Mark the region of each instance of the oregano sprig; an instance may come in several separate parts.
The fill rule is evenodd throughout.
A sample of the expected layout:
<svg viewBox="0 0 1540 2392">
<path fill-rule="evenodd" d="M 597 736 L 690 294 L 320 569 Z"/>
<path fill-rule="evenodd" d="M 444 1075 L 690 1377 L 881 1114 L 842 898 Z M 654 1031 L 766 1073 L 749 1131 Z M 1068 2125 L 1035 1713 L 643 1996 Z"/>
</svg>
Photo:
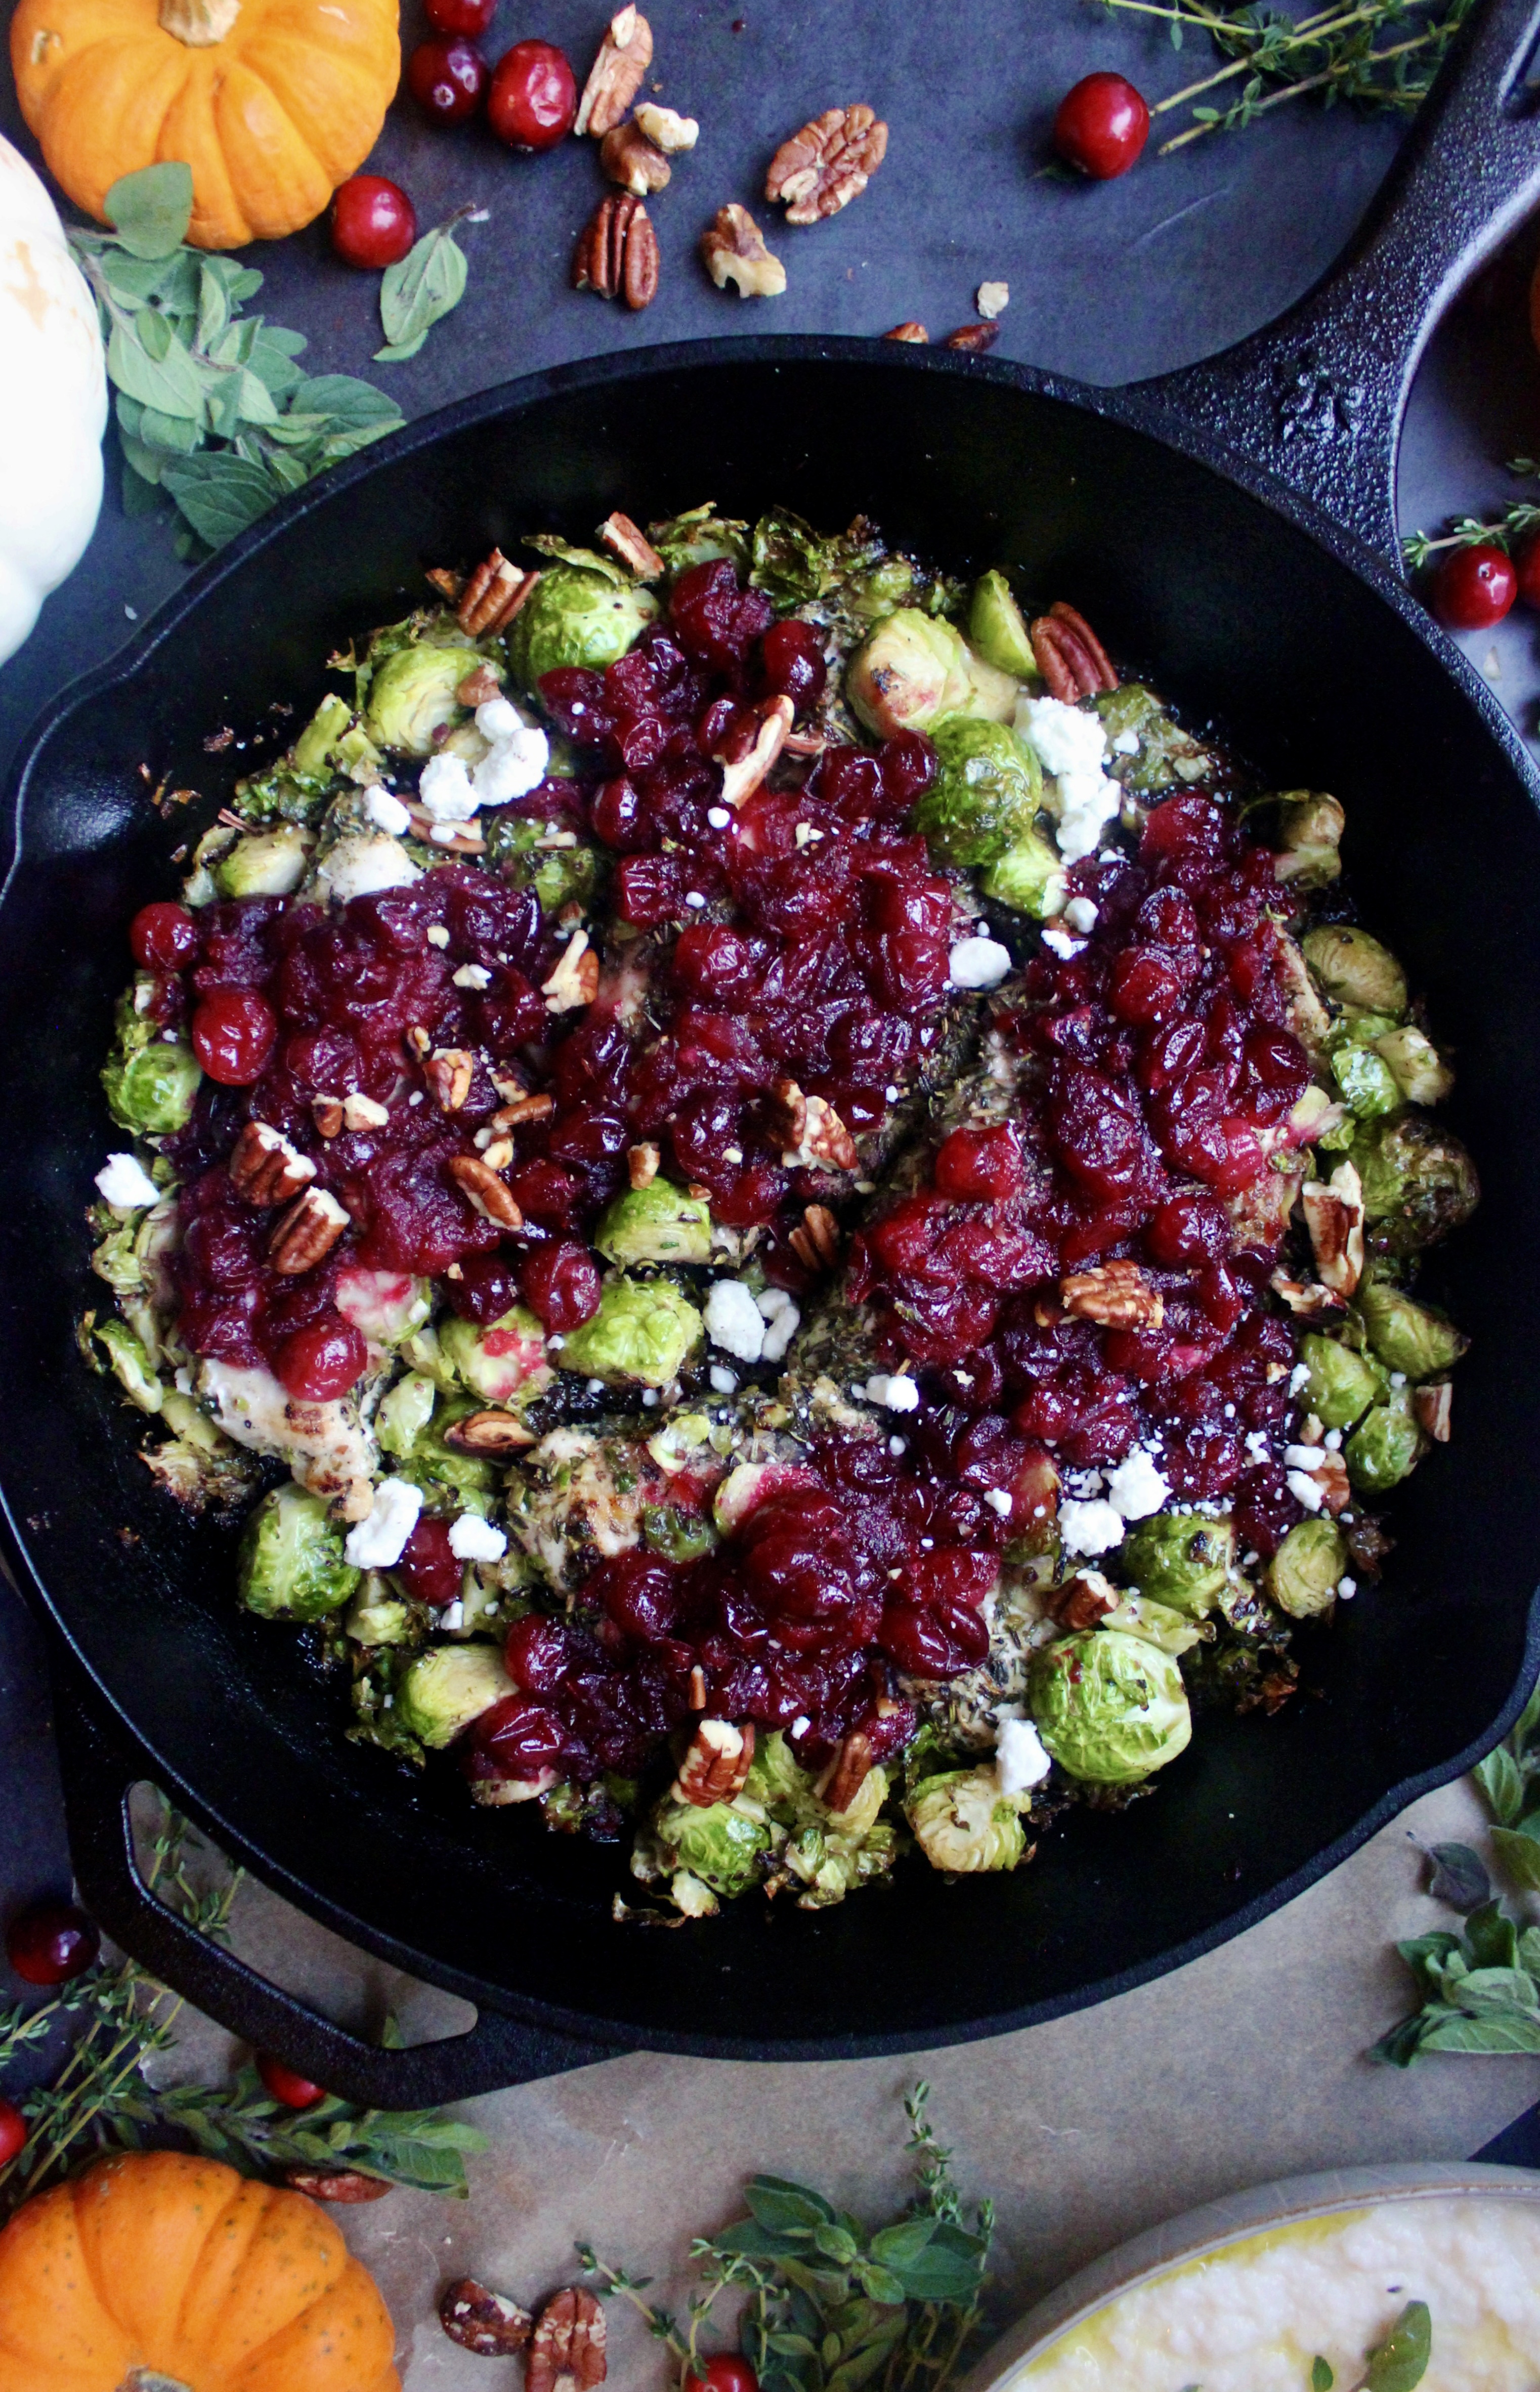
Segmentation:
<svg viewBox="0 0 1540 2392">
<path fill-rule="evenodd" d="M 1469 515 L 1451 519 L 1444 532 L 1435 537 L 1418 528 L 1403 536 L 1401 547 L 1409 571 L 1423 570 L 1433 556 L 1446 550 L 1489 544 L 1509 552 L 1515 545 L 1540 526 L 1540 502 L 1522 500 L 1508 503 L 1496 519 L 1484 521 Z M 1540 462 L 1522 457 L 1510 460 L 1507 470 L 1521 479 L 1540 479 Z"/>
</svg>

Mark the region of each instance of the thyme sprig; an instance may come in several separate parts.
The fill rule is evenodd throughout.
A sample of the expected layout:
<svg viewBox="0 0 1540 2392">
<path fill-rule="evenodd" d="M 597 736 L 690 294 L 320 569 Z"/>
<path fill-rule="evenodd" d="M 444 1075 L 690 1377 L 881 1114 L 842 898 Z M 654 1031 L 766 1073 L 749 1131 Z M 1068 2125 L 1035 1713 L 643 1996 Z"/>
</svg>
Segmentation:
<svg viewBox="0 0 1540 2392">
<path fill-rule="evenodd" d="M 1403 536 L 1402 551 L 1409 571 L 1421 571 L 1438 552 L 1488 543 L 1509 552 L 1515 543 L 1540 526 L 1540 502 L 1522 500 L 1508 503 L 1494 520 L 1482 520 L 1470 515 L 1450 518 L 1444 532 L 1435 537 L 1419 528 Z M 1509 461 L 1507 471 L 1522 479 L 1540 480 L 1540 462 L 1524 456 Z"/>
<path fill-rule="evenodd" d="M 1160 146 L 1165 156 L 1213 132 L 1239 129 L 1294 99 L 1314 93 L 1328 106 L 1344 99 L 1372 110 L 1411 116 L 1425 98 L 1448 48 L 1475 5 L 1475 0 L 1345 0 L 1297 20 L 1268 6 L 1212 6 L 1200 0 L 1099 0 L 1100 6 L 1164 20 L 1173 46 L 1181 49 L 1188 31 L 1206 34 L 1229 63 L 1153 105 L 1152 116 L 1188 106 L 1194 122 Z M 1203 95 L 1245 76 L 1239 95 L 1225 105 L 1198 104 Z M 1377 46 L 1381 33 L 1404 29 L 1403 38 Z"/>
<path fill-rule="evenodd" d="M 35 2086 L 17 2103 L 30 2129 L 24 2146 L 0 2172 L 0 2217 L 97 2152 L 169 2143 L 190 2147 L 257 2175 L 296 2166 L 368 2174 L 421 2190 L 466 2195 L 463 2154 L 487 2148 L 480 2132 L 433 2112 L 398 2112 L 361 2110 L 330 2095 L 305 2112 L 292 2110 L 267 2092 L 255 2068 L 247 2066 L 229 2086 L 152 2086 L 145 2064 L 175 2044 L 174 2025 L 185 2003 L 132 1959 L 98 1964 L 33 2010 L 20 2005 L 0 2013 L 0 2076 L 18 2057 L 35 2052 L 61 2024 L 73 2030 L 70 2051 L 49 2081 Z M 194 1863 L 208 1849 L 163 1798 L 145 1878 L 152 1892 L 196 1930 L 220 1941 L 226 1936 L 241 1872 L 228 1871 L 209 1889 L 195 1882 Z"/>
</svg>

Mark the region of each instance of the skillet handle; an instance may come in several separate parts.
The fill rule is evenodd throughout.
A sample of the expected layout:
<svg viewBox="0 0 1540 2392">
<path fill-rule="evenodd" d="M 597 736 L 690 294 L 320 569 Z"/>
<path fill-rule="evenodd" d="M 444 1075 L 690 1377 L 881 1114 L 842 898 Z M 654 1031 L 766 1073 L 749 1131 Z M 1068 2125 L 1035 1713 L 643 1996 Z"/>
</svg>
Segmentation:
<svg viewBox="0 0 1540 2392">
<path fill-rule="evenodd" d="M 1134 386 L 1143 395 L 1288 483 L 1386 558 L 1399 562 L 1395 498 L 1397 456 L 1404 408 L 1418 360 L 1437 318 L 1458 289 L 1540 199 L 1540 92 L 1526 76 L 1540 15 L 1536 0 L 1487 0 L 1447 64 L 1349 259 L 1275 324 L 1201 364 Z"/>
<path fill-rule="evenodd" d="M 136 1863 L 128 1809 L 129 1790 L 147 1773 L 143 1759 L 83 1700 L 77 1684 L 56 1680 L 55 1719 L 60 1753 L 71 1854 L 84 1906 L 114 1942 L 151 1973 L 231 2033 L 356 2105 L 392 2111 L 428 2108 L 615 2058 L 619 2052 L 485 2008 L 466 2034 L 397 2050 L 374 2047 L 322 2017 L 176 1916 L 150 1892 Z"/>
</svg>

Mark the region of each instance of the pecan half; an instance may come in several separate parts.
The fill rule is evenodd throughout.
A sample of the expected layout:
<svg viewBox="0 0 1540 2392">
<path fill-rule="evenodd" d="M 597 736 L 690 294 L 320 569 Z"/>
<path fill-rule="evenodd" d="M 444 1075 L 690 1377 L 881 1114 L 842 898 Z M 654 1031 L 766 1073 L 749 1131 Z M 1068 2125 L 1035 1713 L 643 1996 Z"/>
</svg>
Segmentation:
<svg viewBox="0 0 1540 2392">
<path fill-rule="evenodd" d="M 756 1735 L 751 1722 L 740 1727 L 722 1719 L 701 1719 L 682 1762 L 673 1789 L 674 1798 L 702 1808 L 731 1800 L 742 1789 L 753 1760 Z"/>
<path fill-rule="evenodd" d="M 490 665 L 483 662 L 473 669 L 457 687 L 456 696 L 461 704 L 472 708 L 497 698 L 502 693 L 502 684 L 496 672 Z"/>
<path fill-rule="evenodd" d="M 586 931 L 580 930 L 571 936 L 549 978 L 541 986 L 549 1010 L 555 1013 L 574 1009 L 593 1003 L 596 995 L 599 977 L 599 956 L 590 947 Z"/>
<path fill-rule="evenodd" d="M 455 1112 L 463 1107 L 470 1092 L 475 1068 L 475 1058 L 468 1050 L 436 1048 L 423 1062 L 424 1076 L 429 1091 L 441 1110 L 446 1112 Z"/>
<path fill-rule="evenodd" d="M 607 2322 L 597 2297 L 583 2288 L 567 2288 L 554 2295 L 542 2311 L 528 2352 L 525 2392 L 591 2392 L 606 2379 Z"/>
<path fill-rule="evenodd" d="M 1123 1329 L 1160 1327 L 1165 1314 L 1162 1295 L 1147 1282 L 1140 1267 L 1130 1260 L 1118 1259 L 1064 1277 L 1060 1289 L 1066 1313 L 1104 1326 Z"/>
<path fill-rule="evenodd" d="M 786 744 L 794 720 L 794 703 L 790 696 L 780 696 L 765 701 L 737 719 L 723 744 L 713 751 L 713 760 L 722 763 L 724 774 L 719 801 L 734 809 L 741 804 L 762 786 Z"/>
<path fill-rule="evenodd" d="M 533 2316 L 511 2299 L 488 2289 L 474 2279 L 465 2278 L 447 2285 L 438 2301 L 438 2316 L 443 2332 L 452 2342 L 480 2356 L 511 2356 L 525 2346 L 533 2331 Z"/>
<path fill-rule="evenodd" d="M 533 1433 L 512 1413 L 493 1409 L 471 1413 L 444 1429 L 444 1440 L 453 1448 L 472 1453 L 499 1454 L 525 1449 L 538 1442 Z"/>
<path fill-rule="evenodd" d="M 869 1736 L 856 1729 L 836 1746 L 830 1768 L 821 1787 L 821 1796 L 831 1813 L 839 1814 L 847 1810 L 855 1799 L 875 1762 Z"/>
<path fill-rule="evenodd" d="M 269 1260 L 274 1270 L 284 1276 L 297 1275 L 314 1267 L 330 1252 L 350 1223 L 350 1216 L 333 1195 L 312 1186 L 278 1219 L 269 1240 Z"/>
<path fill-rule="evenodd" d="M 531 595 L 540 573 L 520 571 L 495 547 L 483 563 L 475 568 L 463 588 L 457 607 L 457 619 L 463 629 L 476 638 L 503 629 Z"/>
<path fill-rule="evenodd" d="M 785 266 L 770 253 L 750 214 L 736 202 L 723 206 L 700 238 L 700 254 L 711 279 L 720 290 L 733 283 L 741 298 L 780 295 L 787 287 Z"/>
<path fill-rule="evenodd" d="M 316 1164 L 299 1152 L 283 1135 L 267 1124 L 253 1120 L 243 1128 L 228 1161 L 228 1173 L 239 1192 L 248 1202 L 262 1208 L 289 1203 L 316 1176 Z"/>
<path fill-rule="evenodd" d="M 665 569 L 664 560 L 634 522 L 620 511 L 610 514 L 600 527 L 599 537 L 627 566 L 639 581 L 651 581 L 661 577 Z"/>
<path fill-rule="evenodd" d="M 1034 619 L 1028 629 L 1035 659 L 1051 696 L 1067 704 L 1119 686 L 1117 675 L 1093 630 L 1079 613 L 1064 602 L 1055 602 L 1046 616 Z"/>
<path fill-rule="evenodd" d="M 633 120 L 614 126 L 604 136 L 599 150 L 601 168 L 608 179 L 622 189 L 643 198 L 665 188 L 672 174 L 667 160 Z"/>
<path fill-rule="evenodd" d="M 840 1239 L 835 1216 L 826 1205 L 811 1204 L 804 1209 L 802 1222 L 790 1232 L 788 1242 L 799 1260 L 810 1270 L 825 1270 L 832 1267 L 839 1255 Z"/>
<path fill-rule="evenodd" d="M 1121 1597 L 1102 1572 L 1088 1569 L 1072 1576 L 1048 1596 L 1048 1607 L 1052 1618 L 1068 1630 L 1079 1631 L 1094 1627 L 1116 1609 Z"/>
<path fill-rule="evenodd" d="M 584 86 L 573 127 L 574 135 L 602 136 L 620 124 L 632 106 L 653 56 L 653 38 L 649 23 L 634 6 L 627 5 L 612 17 Z"/>
<path fill-rule="evenodd" d="M 1306 1181 L 1299 1195 L 1321 1282 L 1335 1294 L 1346 1300 L 1357 1289 L 1364 1266 L 1364 1208 L 1361 1181 L 1355 1168 L 1346 1161 L 1335 1169 L 1328 1183 Z"/>
<path fill-rule="evenodd" d="M 509 1230 L 523 1226 L 523 1214 L 512 1193 L 497 1172 L 477 1155 L 461 1155 L 450 1157 L 448 1170 L 477 1214 Z"/>
<path fill-rule="evenodd" d="M 284 2184 L 316 2201 L 340 2204 L 359 2204 L 379 2200 L 394 2190 L 390 2181 L 356 2170 L 331 2171 L 296 2165 L 284 2170 Z"/>
<path fill-rule="evenodd" d="M 928 344 L 930 338 L 926 326 L 913 319 L 907 319 L 894 327 L 881 336 L 884 340 L 915 344 Z"/>
<path fill-rule="evenodd" d="M 885 155 L 889 128 L 867 104 L 828 109 L 783 143 L 774 156 L 766 177 L 765 197 L 770 202 L 788 201 L 787 222 L 800 225 L 813 224 L 840 211 L 863 191 Z"/>
<path fill-rule="evenodd" d="M 640 200 L 629 194 L 604 199 L 581 236 L 573 258 L 572 280 L 574 289 L 589 289 L 607 301 L 620 296 L 633 312 L 645 308 L 658 293 L 660 258 L 656 232 Z"/>
<path fill-rule="evenodd" d="M 1413 1392 L 1412 1404 L 1414 1415 L 1422 1430 L 1434 1442 L 1448 1443 L 1451 1434 L 1452 1385 L 1446 1382 L 1424 1384 Z"/>
<path fill-rule="evenodd" d="M 985 353 L 994 346 L 999 336 L 1000 327 L 994 321 L 977 321 L 960 326 L 944 337 L 942 344 L 949 349 L 978 354 Z"/>
<path fill-rule="evenodd" d="M 647 101 L 635 106 L 634 119 L 649 140 L 659 150 L 671 156 L 695 148 L 699 133 L 698 122 L 682 115 L 673 110 Z"/>
<path fill-rule="evenodd" d="M 632 1146 L 628 1150 L 627 1159 L 629 1184 L 633 1190 L 639 1190 L 649 1185 L 657 1177 L 660 1165 L 660 1150 L 657 1144 L 647 1141 Z"/>
</svg>

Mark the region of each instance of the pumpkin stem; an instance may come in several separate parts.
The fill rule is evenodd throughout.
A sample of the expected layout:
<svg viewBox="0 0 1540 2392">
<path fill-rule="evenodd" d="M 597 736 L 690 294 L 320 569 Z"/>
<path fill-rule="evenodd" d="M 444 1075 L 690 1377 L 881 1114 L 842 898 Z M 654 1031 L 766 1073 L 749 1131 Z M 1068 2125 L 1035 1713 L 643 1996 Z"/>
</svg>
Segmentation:
<svg viewBox="0 0 1540 2392">
<path fill-rule="evenodd" d="M 229 32 L 240 11 L 241 0 L 160 0 L 159 25 L 185 44 L 196 47 L 215 46 Z"/>
</svg>

